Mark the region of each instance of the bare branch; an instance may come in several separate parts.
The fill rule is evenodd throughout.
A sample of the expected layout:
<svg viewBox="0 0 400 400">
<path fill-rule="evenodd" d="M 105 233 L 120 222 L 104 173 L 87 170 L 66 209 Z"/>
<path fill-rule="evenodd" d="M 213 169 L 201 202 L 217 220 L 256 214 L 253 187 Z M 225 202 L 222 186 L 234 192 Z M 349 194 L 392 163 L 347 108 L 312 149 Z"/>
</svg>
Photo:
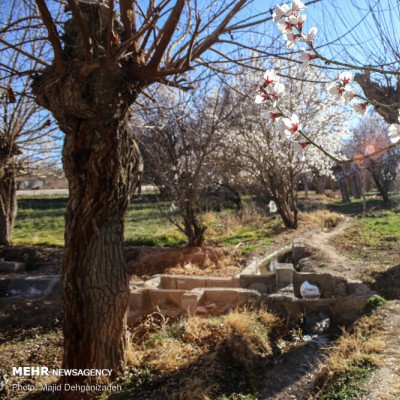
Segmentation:
<svg viewBox="0 0 400 400">
<path fill-rule="evenodd" d="M 148 65 L 150 68 L 154 68 L 159 65 L 164 54 L 170 42 L 176 28 L 178 24 L 181 14 L 186 3 L 186 0 L 177 0 L 177 2 L 165 24 L 163 28 L 159 33 L 156 40 L 157 46 L 154 54 Z"/>
<path fill-rule="evenodd" d="M 0 38 L 0 43 L 2 43 L 10 48 L 11 48 L 16 51 L 32 60 L 45 67 L 50 67 L 50 65 L 45 62 L 44 61 L 25 51 L 20 47 L 18 47 Z"/>
<path fill-rule="evenodd" d="M 50 13 L 44 0 L 36 0 L 36 2 L 44 24 L 48 32 L 50 42 L 52 46 L 54 53 L 55 59 L 55 63 L 57 72 L 62 72 L 64 69 L 66 61 L 67 61 L 64 52 L 63 52 L 58 32 L 53 19 Z"/>
</svg>

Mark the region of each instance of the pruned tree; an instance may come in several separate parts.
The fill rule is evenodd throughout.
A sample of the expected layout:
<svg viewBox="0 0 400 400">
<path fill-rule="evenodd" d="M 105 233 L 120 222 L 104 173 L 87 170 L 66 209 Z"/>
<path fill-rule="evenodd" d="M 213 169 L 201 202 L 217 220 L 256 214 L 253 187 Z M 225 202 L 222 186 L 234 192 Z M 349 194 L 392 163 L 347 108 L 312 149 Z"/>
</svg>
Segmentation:
<svg viewBox="0 0 400 400">
<path fill-rule="evenodd" d="M 142 173 L 142 160 L 136 140 L 129 126 L 129 109 L 143 91 L 154 82 L 189 90 L 185 73 L 200 65 L 209 65 L 204 53 L 211 48 L 215 49 L 219 41 L 233 42 L 232 32 L 244 30 L 270 18 L 269 12 L 248 16 L 245 11 L 251 0 L 221 1 L 209 3 L 193 0 L 151 0 L 140 2 L 125 0 L 94 1 L 70 0 L 63 2 L 67 6 L 65 15 L 56 20 L 53 16 L 58 3 L 35 0 L 36 7 L 31 4 L 32 14 L 22 21 L 14 22 L 22 29 L 33 31 L 32 21 L 37 22 L 39 15 L 46 31 L 42 38 L 52 47 L 53 59 L 40 59 L 20 46 L 11 39 L 3 44 L 20 50 L 26 57 L 34 57 L 44 67 L 33 76 L 32 90 L 38 104 L 50 111 L 65 134 L 63 150 L 63 163 L 70 194 L 66 215 L 65 248 L 62 272 L 62 294 L 64 306 L 64 368 L 112 368 L 116 374 L 125 364 L 126 330 L 126 315 L 129 293 L 128 287 L 129 277 L 126 265 L 123 243 L 124 219 L 131 195 Z M 72 383 L 94 380 L 94 377 L 65 376 L 62 381 Z M 43 26 L 38 24 L 39 31 Z"/>
</svg>

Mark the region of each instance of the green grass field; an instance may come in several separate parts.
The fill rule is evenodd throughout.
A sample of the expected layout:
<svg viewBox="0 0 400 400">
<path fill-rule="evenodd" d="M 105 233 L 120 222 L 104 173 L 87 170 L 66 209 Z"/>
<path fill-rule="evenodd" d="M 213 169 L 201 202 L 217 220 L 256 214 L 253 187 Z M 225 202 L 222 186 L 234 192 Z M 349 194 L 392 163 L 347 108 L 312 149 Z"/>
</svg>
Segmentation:
<svg viewBox="0 0 400 400">
<path fill-rule="evenodd" d="M 233 247 L 238 247 L 242 253 L 249 253 L 258 248 L 269 245 L 275 235 L 285 229 L 278 216 L 274 218 L 263 215 L 261 211 L 253 208 L 250 204 L 246 213 L 242 215 L 231 209 L 227 209 L 221 212 L 207 211 L 202 216 L 204 223 L 207 227 L 206 234 L 206 244 Z M 358 215 L 357 222 L 342 238 L 344 245 L 348 250 L 357 247 L 357 255 L 372 259 L 374 254 L 379 254 L 378 249 L 386 248 L 393 255 L 387 258 L 391 263 L 397 249 L 397 239 L 400 235 L 400 214 L 386 209 L 381 201 L 375 198 L 368 201 L 369 206 L 374 207 L 376 215 L 372 218 L 368 216 L 361 216 L 362 204 L 359 200 L 346 204 L 324 197 L 323 202 L 331 201 L 328 207 L 337 212 Z M 67 203 L 67 197 L 44 196 L 42 197 L 18 197 L 18 212 L 13 237 L 13 243 L 20 245 L 37 245 L 64 246 L 64 215 Z M 136 197 L 132 200 L 126 216 L 125 235 L 126 244 L 133 245 L 166 246 L 173 246 L 186 243 L 185 237 L 159 210 L 169 210 L 170 202 L 158 202 L 155 194 L 146 194 L 140 198 Z"/>
<path fill-rule="evenodd" d="M 24 245 L 64 246 L 64 215 L 67 203 L 67 197 L 42 196 L 44 197 L 18 197 L 18 212 L 13 235 L 13 244 Z M 277 230 L 283 229 L 279 218 L 271 220 L 258 215 L 254 218 L 252 214 L 244 220 L 232 210 L 227 210 L 220 212 L 208 211 L 203 214 L 203 220 L 207 227 L 206 238 L 210 244 L 222 245 L 230 247 L 239 246 L 242 253 L 248 253 L 260 246 L 268 245 Z M 170 203 L 166 202 L 158 203 L 155 195 L 149 194 L 141 198 L 135 197 L 132 201 L 127 212 L 125 228 L 125 243 L 131 245 L 172 246 L 186 243 L 185 236 L 161 213 L 160 209 L 168 210 Z"/>
</svg>

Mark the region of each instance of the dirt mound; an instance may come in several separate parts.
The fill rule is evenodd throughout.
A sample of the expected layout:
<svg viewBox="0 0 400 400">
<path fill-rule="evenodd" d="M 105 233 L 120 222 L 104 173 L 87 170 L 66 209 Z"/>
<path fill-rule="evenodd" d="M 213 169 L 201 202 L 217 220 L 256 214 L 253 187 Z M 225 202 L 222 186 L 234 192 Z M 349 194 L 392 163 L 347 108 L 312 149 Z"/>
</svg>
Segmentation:
<svg viewBox="0 0 400 400">
<path fill-rule="evenodd" d="M 148 247 L 143 247 L 139 248 L 128 248 L 128 266 L 132 274 L 141 277 L 145 277 L 162 273 L 189 274 L 203 275 L 208 274 L 229 276 L 237 274 L 242 268 L 244 261 L 244 257 L 236 252 L 227 249 L 219 248 L 202 248 L 174 247 L 170 248 Z"/>
</svg>

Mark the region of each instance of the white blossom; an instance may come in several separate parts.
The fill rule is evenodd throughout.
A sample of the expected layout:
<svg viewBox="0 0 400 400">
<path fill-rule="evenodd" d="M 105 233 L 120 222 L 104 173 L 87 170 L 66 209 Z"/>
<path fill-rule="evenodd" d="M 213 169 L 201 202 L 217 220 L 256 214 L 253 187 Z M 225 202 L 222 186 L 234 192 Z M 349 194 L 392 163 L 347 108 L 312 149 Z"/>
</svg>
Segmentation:
<svg viewBox="0 0 400 400">
<path fill-rule="evenodd" d="M 280 21 L 282 18 L 288 16 L 290 12 L 290 8 L 288 4 L 287 4 L 280 5 L 275 5 L 275 10 L 273 14 L 273 21 L 276 22 Z"/>
<path fill-rule="evenodd" d="M 293 15 L 288 18 L 290 25 L 295 26 L 296 26 L 300 29 L 301 29 L 305 21 L 307 16 L 305 15 L 301 15 L 295 16 Z"/>
<path fill-rule="evenodd" d="M 357 93 L 356 92 L 355 88 L 351 86 L 348 86 L 346 85 L 342 93 L 342 98 L 345 104 L 348 104 L 353 100 Z"/>
<path fill-rule="evenodd" d="M 295 43 L 300 37 L 300 35 L 291 33 L 285 33 L 283 36 L 286 41 L 287 41 L 286 46 L 289 49 L 293 47 L 294 47 Z"/>
<path fill-rule="evenodd" d="M 339 75 L 339 79 L 343 85 L 345 85 L 352 82 L 354 79 L 353 74 L 349 71 L 345 71 Z"/>
<path fill-rule="evenodd" d="M 292 11 L 300 11 L 306 8 L 305 4 L 300 0 L 293 0 L 291 7 Z"/>
<path fill-rule="evenodd" d="M 388 135 L 391 142 L 394 143 L 398 142 L 400 139 L 400 125 L 398 124 L 391 124 L 389 127 Z M 399 121 L 400 123 L 400 114 L 398 119 Z"/>
<path fill-rule="evenodd" d="M 265 94 L 260 94 L 262 95 L 256 95 L 255 99 L 255 103 L 258 104 L 265 103 L 267 100 L 267 98 Z"/>
<path fill-rule="evenodd" d="M 361 116 L 365 116 L 366 111 L 368 103 L 366 102 L 361 102 L 363 103 L 358 102 L 354 102 L 356 103 L 353 103 L 353 107 L 354 111 L 361 115 Z"/>
<path fill-rule="evenodd" d="M 278 29 L 283 33 L 291 33 L 293 30 L 293 25 L 289 22 L 284 19 L 282 20 L 280 20 L 277 24 Z"/>
<path fill-rule="evenodd" d="M 279 76 L 277 75 L 275 70 L 271 69 L 265 72 L 264 77 L 265 83 L 268 85 L 273 84 L 279 81 Z"/>
<path fill-rule="evenodd" d="M 307 34 L 302 33 L 301 38 L 300 36 L 299 41 L 307 43 L 312 43 L 318 31 L 319 30 L 315 27 L 313 27 L 309 30 L 311 31 Z"/>
<path fill-rule="evenodd" d="M 279 132 L 283 137 L 287 139 L 291 139 L 292 138 L 294 133 L 296 133 L 299 129 L 299 120 L 297 115 L 296 114 L 292 114 L 290 118 L 281 118 L 277 124 L 277 128 Z"/>
<path fill-rule="evenodd" d="M 332 96 L 335 101 L 340 101 L 342 96 L 343 89 L 339 86 L 338 86 L 336 82 L 335 83 L 331 83 L 327 86 L 327 90 L 328 94 Z"/>
<path fill-rule="evenodd" d="M 302 63 L 303 67 L 307 67 L 311 61 L 315 59 L 316 57 L 316 55 L 304 49 L 301 49 L 301 53 L 299 56 L 300 61 L 302 61 Z"/>
</svg>

